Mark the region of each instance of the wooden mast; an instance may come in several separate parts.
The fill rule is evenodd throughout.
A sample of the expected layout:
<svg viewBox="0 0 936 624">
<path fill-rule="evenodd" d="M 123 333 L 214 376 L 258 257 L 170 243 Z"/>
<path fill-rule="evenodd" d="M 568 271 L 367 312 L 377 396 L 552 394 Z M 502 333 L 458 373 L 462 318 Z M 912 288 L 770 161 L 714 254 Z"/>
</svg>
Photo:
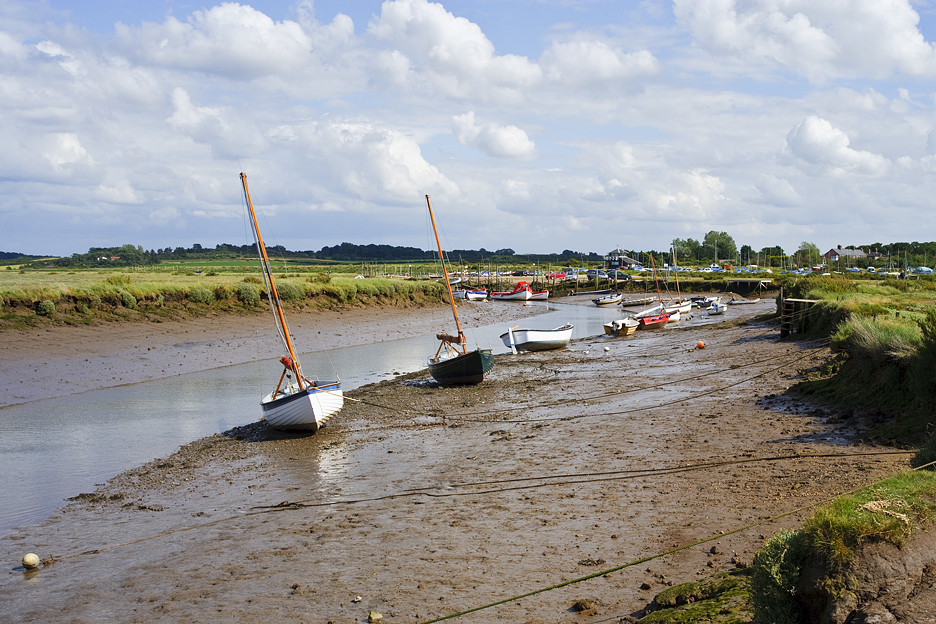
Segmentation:
<svg viewBox="0 0 936 624">
<path fill-rule="evenodd" d="M 443 253 L 435 222 L 430 200 L 429 195 L 426 195 L 427 204 L 433 229 L 437 244 L 444 278 L 448 291 L 454 319 L 458 330 L 458 340 L 457 344 L 461 345 L 463 354 L 467 352 L 466 345 L 466 339 L 462 330 L 458 317 L 452 289 L 448 276 Z M 439 338 L 444 340 L 440 334 Z M 450 343 L 452 341 L 445 341 Z"/>
<path fill-rule="evenodd" d="M 282 329 L 282 337 L 290 357 L 290 368 L 295 374 L 299 388 L 303 389 L 303 379 L 293 347 L 277 292 L 265 247 L 259 227 L 247 184 L 246 175 L 242 172 L 240 176 L 247 204 L 250 212 L 251 222 L 254 232 L 265 278 L 269 285 L 271 305 L 273 307 L 274 315 Z"/>
<path fill-rule="evenodd" d="M 656 272 L 654 258 L 652 252 L 648 255 L 650 255 L 651 263 L 655 282 L 658 293 L 658 298 L 661 308 L 661 313 L 665 312 L 660 290 L 659 284 Z"/>
</svg>

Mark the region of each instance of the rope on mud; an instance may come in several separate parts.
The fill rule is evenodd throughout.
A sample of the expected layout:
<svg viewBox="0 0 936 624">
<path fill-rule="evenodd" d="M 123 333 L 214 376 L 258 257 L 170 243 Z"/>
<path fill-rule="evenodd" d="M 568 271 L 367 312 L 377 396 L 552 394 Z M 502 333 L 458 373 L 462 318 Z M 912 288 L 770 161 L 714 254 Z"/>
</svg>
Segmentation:
<svg viewBox="0 0 936 624">
<path fill-rule="evenodd" d="M 644 563 L 738 533 L 802 512 L 845 495 L 850 495 L 870 484 L 866 484 L 836 495 L 819 500 L 793 510 L 751 523 L 747 525 L 714 535 L 704 539 L 614 567 L 560 583 L 508 598 L 419 623 L 421 624 L 431 624 L 459 617 L 504 604 L 571 585 L 586 581 Z M 936 462 L 931 462 L 912 470 L 919 470 L 936 464 Z"/>
<path fill-rule="evenodd" d="M 838 453 L 822 454 L 802 454 L 710 462 L 669 468 L 612 471 L 592 473 L 576 473 L 478 482 L 452 484 L 449 488 L 466 488 L 471 486 L 504 484 L 531 481 L 558 480 L 547 482 L 471 491 L 438 493 L 423 491 L 431 488 L 418 488 L 381 496 L 325 502 L 285 501 L 275 505 L 250 507 L 258 513 L 262 513 L 311 508 L 370 503 L 417 496 L 431 498 L 446 498 L 495 494 L 553 486 L 566 486 L 635 479 L 750 463 L 805 459 L 842 458 L 888 455 L 908 454 L 915 451 L 877 451 L 872 452 L 845 454 Z"/>
<path fill-rule="evenodd" d="M 726 466 L 730 465 L 763 461 L 777 461 L 792 459 L 843 458 L 882 455 L 906 454 L 914 451 L 884 451 L 850 454 L 808 454 L 734 460 L 663 469 L 649 469 L 641 471 L 619 471 L 603 473 L 583 473 L 570 475 L 556 475 L 544 477 L 521 478 L 470 484 L 458 484 L 458 487 L 525 481 L 588 476 L 590 474 L 598 476 L 620 474 L 622 476 L 588 480 L 547 483 L 470 492 L 431 493 L 414 490 L 374 498 L 312 503 L 284 501 L 276 505 L 251 507 L 251 511 L 161 533 L 117 544 L 102 546 L 98 548 L 68 555 L 57 556 L 53 555 L 47 558 L 51 562 L 61 561 L 87 555 L 99 554 L 103 552 L 142 543 L 179 533 L 206 528 L 237 519 L 274 512 L 319 507 L 358 504 L 415 496 L 438 498 L 492 494 L 518 490 L 560 485 L 573 485 L 605 481 L 629 479 Z M 913 470 L 925 468 L 936 463 L 932 462 Z"/>
</svg>

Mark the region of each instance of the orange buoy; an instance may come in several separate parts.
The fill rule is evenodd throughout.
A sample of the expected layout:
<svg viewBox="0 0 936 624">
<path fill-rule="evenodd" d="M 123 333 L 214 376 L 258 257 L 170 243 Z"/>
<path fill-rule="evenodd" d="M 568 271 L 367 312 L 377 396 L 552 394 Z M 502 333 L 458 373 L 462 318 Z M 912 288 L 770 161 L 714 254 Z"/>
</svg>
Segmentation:
<svg viewBox="0 0 936 624">
<path fill-rule="evenodd" d="M 701 349 L 705 348 L 705 344 L 703 341 L 699 341 L 698 343 L 697 341 L 696 347 L 697 349 Z"/>
</svg>

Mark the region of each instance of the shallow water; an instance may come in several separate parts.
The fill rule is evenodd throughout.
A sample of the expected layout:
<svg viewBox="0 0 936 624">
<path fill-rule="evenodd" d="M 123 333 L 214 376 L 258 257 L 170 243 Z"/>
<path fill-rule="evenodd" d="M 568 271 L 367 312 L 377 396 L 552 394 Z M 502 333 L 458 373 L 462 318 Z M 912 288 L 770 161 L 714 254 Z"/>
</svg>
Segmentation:
<svg viewBox="0 0 936 624">
<path fill-rule="evenodd" d="M 39 522 L 63 504 L 65 498 L 89 491 L 120 472 L 170 454 L 183 444 L 259 419 L 258 397 L 277 381 L 279 366 L 266 361 L 228 366 L 180 376 L 69 395 L 0 409 L 0 491 L 4 492 L 6 505 L 0 506 L 0 535 L 6 535 L 15 526 Z M 344 391 L 425 368 L 425 361 L 438 345 L 433 333 L 410 338 L 337 349 L 302 355 L 305 370 L 325 378 L 339 374 Z M 512 326 L 546 329 L 574 323 L 573 339 L 604 334 L 602 324 L 621 315 L 621 308 L 598 308 L 585 301 L 575 304 L 535 303 L 552 311 L 532 318 L 465 330 L 470 346 L 491 347 L 496 355 L 509 353 L 498 336 Z M 697 313 L 692 325 L 710 322 Z M 733 318 L 730 312 L 716 321 Z"/>
</svg>

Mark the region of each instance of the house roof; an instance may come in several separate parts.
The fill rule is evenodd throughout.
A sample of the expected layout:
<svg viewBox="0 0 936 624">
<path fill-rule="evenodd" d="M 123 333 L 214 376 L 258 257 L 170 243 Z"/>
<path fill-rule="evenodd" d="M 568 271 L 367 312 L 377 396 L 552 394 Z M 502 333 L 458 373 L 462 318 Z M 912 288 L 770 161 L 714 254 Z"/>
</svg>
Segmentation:
<svg viewBox="0 0 936 624">
<path fill-rule="evenodd" d="M 867 256 L 867 254 L 859 249 L 848 249 L 843 248 L 839 249 L 831 249 L 822 256 L 827 257 L 836 256 L 843 257 L 852 257 L 863 258 Z"/>
</svg>

